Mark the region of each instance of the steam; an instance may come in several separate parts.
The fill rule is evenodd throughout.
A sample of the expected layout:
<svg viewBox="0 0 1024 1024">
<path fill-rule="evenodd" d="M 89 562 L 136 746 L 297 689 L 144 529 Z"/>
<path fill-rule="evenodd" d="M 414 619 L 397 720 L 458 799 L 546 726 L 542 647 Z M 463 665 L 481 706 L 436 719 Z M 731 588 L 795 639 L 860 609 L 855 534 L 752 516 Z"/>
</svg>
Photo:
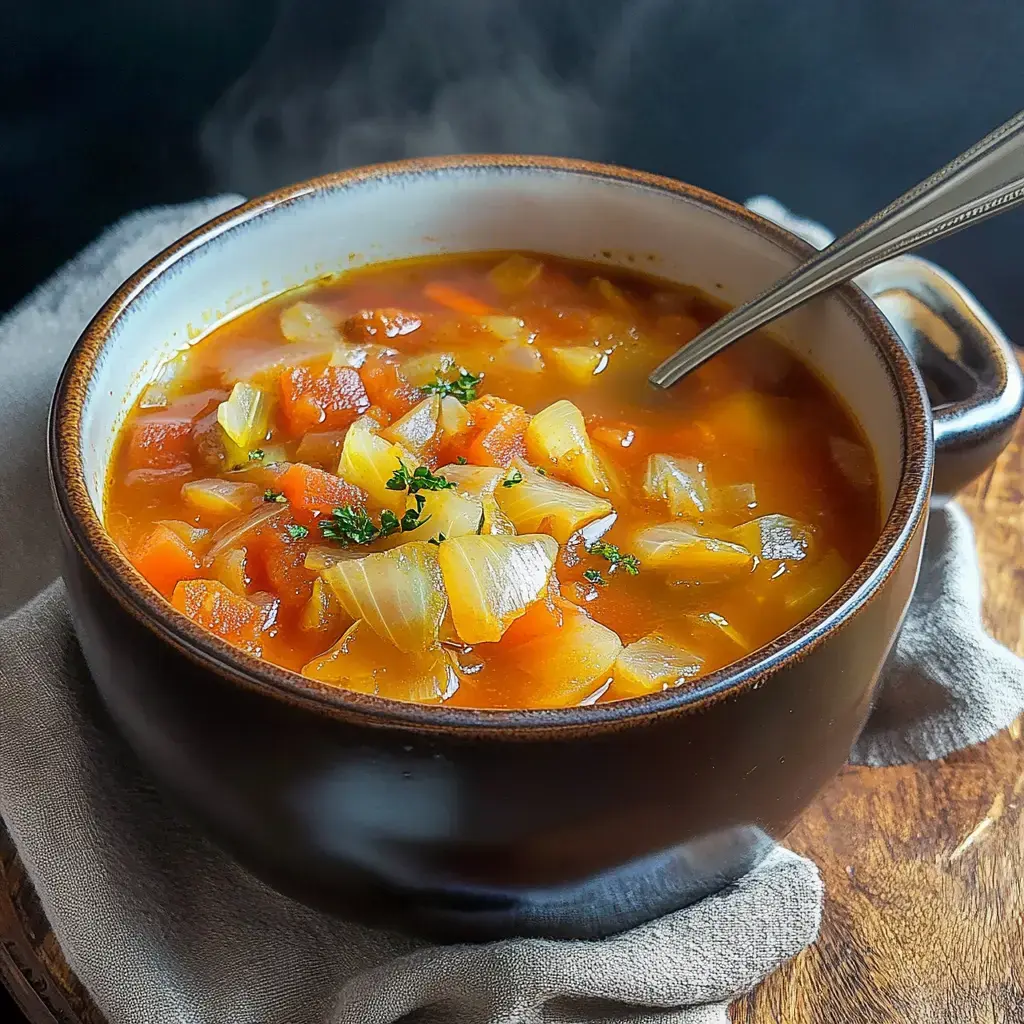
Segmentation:
<svg viewBox="0 0 1024 1024">
<path fill-rule="evenodd" d="M 666 0 L 544 0 L 396 0 L 362 18 L 335 0 L 288 0 L 264 51 L 214 108 L 201 131 L 201 146 L 217 187 L 252 195 L 312 175 L 378 161 L 427 155 L 480 152 L 516 152 L 602 158 L 607 154 L 608 107 L 635 54 L 636 29 L 646 22 L 645 12 L 664 7 Z"/>
</svg>

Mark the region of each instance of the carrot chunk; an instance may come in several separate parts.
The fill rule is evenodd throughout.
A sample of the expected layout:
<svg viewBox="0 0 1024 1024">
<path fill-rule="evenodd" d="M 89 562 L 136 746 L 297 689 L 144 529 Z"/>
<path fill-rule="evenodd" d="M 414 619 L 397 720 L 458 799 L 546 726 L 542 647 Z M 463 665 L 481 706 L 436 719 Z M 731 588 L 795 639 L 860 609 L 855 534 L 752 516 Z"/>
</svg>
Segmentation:
<svg viewBox="0 0 1024 1024">
<path fill-rule="evenodd" d="M 328 472 L 300 463 L 295 463 L 280 477 L 278 487 L 291 504 L 291 510 L 297 521 L 309 527 L 320 515 L 329 515 L 333 508 L 347 505 L 364 506 L 368 496 L 361 489 Z"/>
<path fill-rule="evenodd" d="M 464 454 L 468 461 L 475 464 L 508 467 L 513 458 L 525 456 L 524 436 L 531 417 L 522 407 L 496 396 L 488 395 L 470 402 L 466 407 L 472 416 L 474 423 L 474 429 L 466 435 L 468 443 Z"/>
<path fill-rule="evenodd" d="M 316 375 L 306 367 L 297 367 L 284 371 L 280 377 L 281 408 L 292 436 L 300 436 L 313 429 L 336 430 L 348 425 L 369 408 L 371 402 L 358 372 L 350 367 L 328 366 Z"/>
<path fill-rule="evenodd" d="M 157 589 L 166 596 L 170 595 L 179 581 L 195 578 L 199 574 L 200 568 L 197 558 L 183 539 L 165 525 L 158 525 L 143 541 L 136 550 L 132 561 L 137 570 Z"/>
<path fill-rule="evenodd" d="M 258 639 L 265 612 L 259 606 L 235 594 L 223 584 L 215 580 L 205 579 L 193 579 L 180 581 L 174 588 L 171 599 L 173 606 L 198 624 L 225 640 L 258 656 L 262 651 Z"/>
<path fill-rule="evenodd" d="M 405 414 L 423 398 L 423 393 L 404 377 L 395 361 L 385 356 L 370 356 L 360 371 L 365 388 L 373 409 L 381 408 L 387 412 L 388 422 Z"/>
<path fill-rule="evenodd" d="M 423 294 L 432 301 L 456 312 L 471 316 L 482 316 L 494 313 L 494 309 L 480 300 L 447 283 L 441 282 L 430 282 L 423 288 Z"/>
</svg>

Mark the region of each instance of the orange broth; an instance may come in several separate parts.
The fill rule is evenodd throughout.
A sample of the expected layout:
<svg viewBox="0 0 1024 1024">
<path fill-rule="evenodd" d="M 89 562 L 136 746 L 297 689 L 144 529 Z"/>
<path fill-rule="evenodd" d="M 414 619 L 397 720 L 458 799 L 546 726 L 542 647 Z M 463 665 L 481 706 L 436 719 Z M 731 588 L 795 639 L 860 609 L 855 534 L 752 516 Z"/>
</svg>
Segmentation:
<svg viewBox="0 0 1024 1024">
<path fill-rule="evenodd" d="M 483 708 L 553 707 L 612 700 L 686 685 L 764 645 L 809 615 L 844 582 L 878 537 L 880 514 L 876 467 L 860 428 L 830 389 L 777 342 L 759 335 L 734 346 L 664 393 L 647 384 L 648 371 L 725 311 L 702 293 L 636 273 L 533 254 L 487 253 L 401 261 L 354 271 L 281 295 L 224 324 L 165 366 L 128 416 L 112 458 L 105 519 L 108 531 L 140 572 L 184 613 L 225 640 L 321 683 L 395 698 Z M 407 485 L 418 465 L 426 487 Z"/>
</svg>

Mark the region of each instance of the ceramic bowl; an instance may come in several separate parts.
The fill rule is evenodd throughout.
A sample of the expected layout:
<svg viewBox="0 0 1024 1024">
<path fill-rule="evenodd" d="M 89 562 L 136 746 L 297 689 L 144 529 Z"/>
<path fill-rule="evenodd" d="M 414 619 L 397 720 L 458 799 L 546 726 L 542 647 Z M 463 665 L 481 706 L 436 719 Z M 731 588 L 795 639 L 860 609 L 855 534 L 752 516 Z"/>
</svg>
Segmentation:
<svg viewBox="0 0 1024 1024">
<path fill-rule="evenodd" d="M 365 262 L 444 252 L 523 249 L 641 269 L 738 303 L 764 288 L 809 255 L 808 245 L 739 206 L 681 183 L 617 168 L 542 158 L 459 157 L 352 170 L 281 190 L 218 217 L 162 252 L 122 286 L 93 320 L 74 349 L 55 394 L 50 426 L 50 467 L 66 552 L 65 576 L 76 628 L 92 674 L 113 719 L 146 766 L 207 832 L 271 885 L 312 904 L 406 931 L 446 938 L 484 938 L 514 934 L 593 937 L 615 932 L 685 905 L 725 885 L 757 862 L 843 764 L 871 706 L 873 691 L 915 586 L 937 452 L 946 491 L 981 471 L 1005 443 L 1020 406 L 1020 381 L 1003 341 L 968 352 L 987 383 L 933 414 L 918 368 L 877 308 L 854 286 L 845 286 L 779 322 L 778 334 L 832 386 L 860 421 L 878 458 L 884 526 L 873 550 L 842 589 L 811 617 L 756 653 L 701 680 L 699 690 L 666 692 L 604 705 L 553 710 L 485 711 L 405 704 L 339 690 L 329 692 L 225 644 L 178 613 L 140 577 L 104 532 L 101 519 L 108 463 L 119 426 L 160 362 L 227 315 L 315 276 Z"/>
</svg>

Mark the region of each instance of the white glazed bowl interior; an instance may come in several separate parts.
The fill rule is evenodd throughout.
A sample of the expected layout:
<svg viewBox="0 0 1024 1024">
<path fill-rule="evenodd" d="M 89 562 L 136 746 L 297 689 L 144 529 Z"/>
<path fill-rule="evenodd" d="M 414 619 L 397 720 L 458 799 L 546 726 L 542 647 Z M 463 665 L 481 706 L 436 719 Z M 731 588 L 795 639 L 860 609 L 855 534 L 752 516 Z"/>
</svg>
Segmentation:
<svg viewBox="0 0 1024 1024">
<path fill-rule="evenodd" d="M 115 322 L 95 368 L 83 411 L 82 459 L 88 491 L 97 514 L 102 515 L 106 474 L 117 432 L 134 402 L 163 362 L 187 345 L 196 343 L 218 323 L 256 303 L 320 275 L 378 261 L 440 253 L 520 249 L 632 268 L 702 289 L 732 304 L 751 298 L 799 262 L 773 239 L 748 228 L 712 205 L 646 183 L 577 170 L 531 165 L 486 166 L 457 165 L 367 172 L 337 184 L 315 185 L 284 201 L 271 201 L 208 232 L 145 277 L 133 300 Z M 774 331 L 827 381 L 857 417 L 874 449 L 880 471 L 882 515 L 887 517 L 895 497 L 904 458 L 901 410 L 888 367 L 862 326 L 839 298 L 820 299 L 779 321 Z"/>
</svg>

